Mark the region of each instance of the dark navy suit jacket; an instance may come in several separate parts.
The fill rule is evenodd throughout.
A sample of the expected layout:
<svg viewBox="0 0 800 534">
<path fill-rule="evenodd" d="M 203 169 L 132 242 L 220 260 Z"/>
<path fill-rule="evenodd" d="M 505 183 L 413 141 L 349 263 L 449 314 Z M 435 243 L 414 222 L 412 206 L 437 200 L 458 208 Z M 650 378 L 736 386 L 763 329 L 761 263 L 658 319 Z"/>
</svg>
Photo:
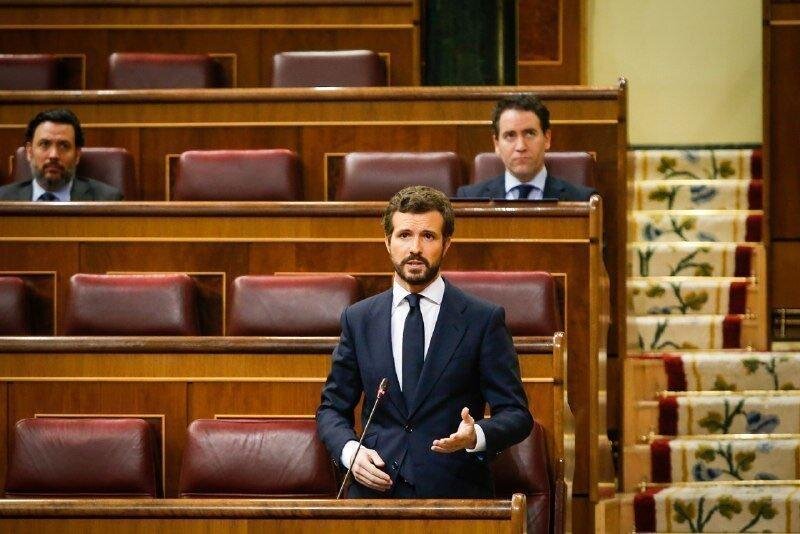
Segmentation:
<svg viewBox="0 0 800 534">
<path fill-rule="evenodd" d="M 337 463 L 346 442 L 358 439 L 353 428 L 355 408 L 364 391 L 362 426 L 376 398 L 377 387 L 383 377 L 389 377 L 389 388 L 376 411 L 363 445 L 377 451 L 386 464 L 385 470 L 395 482 L 399 474 L 414 485 L 419 498 L 488 498 L 494 493 L 488 461 L 504 449 L 523 440 L 531 432 L 532 420 L 520 378 L 519 363 L 506 327 L 502 308 L 468 295 L 445 281 L 446 286 L 439 314 L 420 378 L 413 406 L 406 406 L 396 375 L 392 353 L 390 325 L 392 294 L 389 290 L 348 307 L 342 315 L 342 331 L 340 341 L 333 354 L 331 371 L 323 390 L 321 404 L 317 412 L 318 433 Z M 447 454 L 432 452 L 430 448 L 433 441 L 455 432 L 461 420 L 460 413 L 465 405 L 484 430 L 487 446 L 486 453 L 468 453 L 464 450 Z M 392 497 L 391 493 L 378 493 L 355 483 L 350 488 L 349 497 Z M 491 418 L 483 419 L 486 402 L 491 408 Z"/>
<path fill-rule="evenodd" d="M 123 195 L 117 188 L 96 180 L 86 178 L 74 177 L 71 192 L 71 201 L 108 201 L 123 200 Z M 27 181 L 16 182 L 0 187 L 0 200 L 31 201 L 32 193 L 32 180 L 25 180 Z"/>
<path fill-rule="evenodd" d="M 548 173 L 543 194 L 543 199 L 556 199 L 560 201 L 588 201 L 591 194 L 598 194 L 595 189 L 570 183 L 555 177 Z M 486 198 L 505 199 L 505 175 L 502 175 L 474 184 L 459 187 L 455 197 L 470 198 Z"/>
</svg>

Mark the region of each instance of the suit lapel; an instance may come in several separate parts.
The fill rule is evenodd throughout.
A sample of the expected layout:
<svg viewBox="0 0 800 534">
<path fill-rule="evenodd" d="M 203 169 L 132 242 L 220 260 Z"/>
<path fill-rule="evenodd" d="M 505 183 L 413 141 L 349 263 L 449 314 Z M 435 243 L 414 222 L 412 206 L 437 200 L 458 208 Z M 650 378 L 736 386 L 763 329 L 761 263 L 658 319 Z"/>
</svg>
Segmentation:
<svg viewBox="0 0 800 534">
<path fill-rule="evenodd" d="M 409 412 L 409 417 L 413 416 L 416 411 L 430 393 L 457 349 L 465 332 L 465 326 L 461 318 L 465 307 L 465 303 L 451 286 L 447 283 L 441 307 L 421 374 L 413 405 Z"/>
<path fill-rule="evenodd" d="M 31 201 L 33 192 L 32 181 L 27 181 L 17 189 L 17 196 L 16 200 Z"/>
<path fill-rule="evenodd" d="M 370 327 L 367 334 L 369 354 L 374 358 L 375 366 L 380 376 L 389 378 L 389 384 L 386 395 L 403 415 L 407 413 L 404 399 L 395 370 L 391 339 L 391 320 L 392 290 L 390 289 L 379 296 L 370 308 L 370 315 L 368 323 Z"/>
<path fill-rule="evenodd" d="M 546 178 L 545 185 L 543 193 L 543 199 L 557 199 L 561 200 L 564 186 L 548 173 Z"/>
<path fill-rule="evenodd" d="M 493 179 L 487 183 L 487 190 L 489 198 L 498 199 L 505 199 L 505 180 L 504 175 L 500 175 L 500 176 Z"/>
<path fill-rule="evenodd" d="M 89 182 L 76 177 L 74 178 L 70 196 L 72 201 L 94 200 L 94 196 L 90 187 Z"/>
</svg>

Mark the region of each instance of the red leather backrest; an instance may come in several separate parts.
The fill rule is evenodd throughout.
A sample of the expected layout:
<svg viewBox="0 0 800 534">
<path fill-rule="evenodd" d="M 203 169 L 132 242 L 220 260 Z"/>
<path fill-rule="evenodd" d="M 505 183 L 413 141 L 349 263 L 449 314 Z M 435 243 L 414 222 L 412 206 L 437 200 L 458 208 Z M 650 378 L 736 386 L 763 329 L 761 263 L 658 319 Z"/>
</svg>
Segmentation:
<svg viewBox="0 0 800 534">
<path fill-rule="evenodd" d="M 272 87 L 362 87 L 387 85 L 387 76 L 385 64 L 377 53 L 366 50 L 340 50 L 338 51 L 299 51 L 278 53 L 273 56 L 273 68 Z"/>
<path fill-rule="evenodd" d="M 19 420 L 15 426 L 6 483 L 6 497 L 16 498 L 77 497 L 156 497 L 155 445 L 150 427 L 144 420 L 132 418 L 117 419 L 109 418 L 36 418 Z"/>
<path fill-rule="evenodd" d="M 388 200 L 397 192 L 405 187 L 415 185 L 426 185 L 437 189 L 452 197 L 460 183 L 460 163 L 457 155 L 451 152 L 353 152 L 345 155 L 342 179 L 336 190 L 336 200 L 348 201 L 369 200 Z"/>
<path fill-rule="evenodd" d="M 76 274 L 70 280 L 69 294 L 66 305 L 64 335 L 130 335 L 135 336 L 156 335 L 191 336 L 200 334 L 195 283 L 188 275 L 180 274 L 114 275 L 91 274 Z"/>
<path fill-rule="evenodd" d="M 545 157 L 545 164 L 550 174 L 573 184 L 595 187 L 595 171 L 596 163 L 592 155 L 586 152 L 546 152 Z M 503 162 L 495 153 L 486 152 L 477 154 L 474 160 L 472 183 L 495 177 L 504 173 L 505 169 Z"/>
<path fill-rule="evenodd" d="M 345 307 L 357 301 L 359 297 L 359 288 L 357 280 L 351 276 L 342 274 L 324 275 L 272 276 L 241 276 L 235 280 L 228 324 L 228 335 L 295 336 L 338 336 L 340 332 L 340 316 Z"/>
<path fill-rule="evenodd" d="M 294 152 L 284 149 L 270 150 L 226 150 L 188 151 L 181 154 L 178 161 L 177 170 L 172 191 L 172 200 L 206 200 L 239 201 L 277 200 L 289 201 L 302 199 L 300 174 L 297 156 Z"/>
<path fill-rule="evenodd" d="M 0 90 L 53 90 L 58 88 L 58 60 L 55 56 L 47 54 L 0 54 Z"/>
<path fill-rule="evenodd" d="M 216 420 L 200 419 L 192 422 L 188 429 L 180 477 L 180 497 L 307 497 L 330 498 L 336 495 L 337 487 L 334 470 L 326 450 L 316 433 L 315 420 Z"/>
<path fill-rule="evenodd" d="M 218 86 L 217 65 L 210 56 L 201 54 L 124 53 L 113 53 L 109 58 L 108 89 L 164 89 L 187 88 L 210 88 Z"/>
<path fill-rule="evenodd" d="M 551 336 L 556 332 L 562 330 L 557 304 L 555 283 L 550 273 L 534 271 L 508 272 L 482 271 L 443 272 L 447 281 L 467 292 L 504 307 L 506 314 L 506 325 L 513 336 Z"/>
<path fill-rule="evenodd" d="M 134 161 L 132 154 L 124 148 L 112 147 L 84 147 L 81 151 L 80 159 L 76 169 L 77 176 L 96 180 L 115 187 L 121 191 L 126 199 L 130 199 L 133 195 L 135 178 Z M 27 159 L 25 147 L 18 147 L 15 154 L 11 177 L 12 182 L 28 180 L 32 179 L 29 163 Z"/>
<path fill-rule="evenodd" d="M 502 452 L 491 464 L 497 498 L 508 499 L 515 493 L 523 493 L 527 495 L 528 515 L 528 533 L 548 533 L 551 520 L 553 500 L 553 486 L 549 472 L 546 437 L 543 428 L 538 422 L 534 421 L 534 425 L 530 435 L 520 443 Z"/>
<path fill-rule="evenodd" d="M 23 336 L 31 334 L 30 313 L 26 287 L 24 282 L 20 277 L 0 276 L 0 335 L 7 336 Z"/>
</svg>

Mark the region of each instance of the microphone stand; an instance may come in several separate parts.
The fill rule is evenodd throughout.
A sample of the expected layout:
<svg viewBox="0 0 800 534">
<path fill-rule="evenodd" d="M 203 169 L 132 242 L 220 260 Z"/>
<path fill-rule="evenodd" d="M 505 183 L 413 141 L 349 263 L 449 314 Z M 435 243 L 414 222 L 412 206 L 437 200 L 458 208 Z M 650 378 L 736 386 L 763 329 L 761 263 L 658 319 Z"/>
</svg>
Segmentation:
<svg viewBox="0 0 800 534">
<path fill-rule="evenodd" d="M 379 403 L 388 388 L 388 378 L 383 378 L 378 387 L 376 398 L 364 428 L 356 450 L 352 457 L 344 479 L 341 485 L 336 498 L 337 500 L 341 498 L 345 487 L 350 477 L 352 468 L 359 452 L 362 446 L 363 441 L 374 414 Z"/>
</svg>

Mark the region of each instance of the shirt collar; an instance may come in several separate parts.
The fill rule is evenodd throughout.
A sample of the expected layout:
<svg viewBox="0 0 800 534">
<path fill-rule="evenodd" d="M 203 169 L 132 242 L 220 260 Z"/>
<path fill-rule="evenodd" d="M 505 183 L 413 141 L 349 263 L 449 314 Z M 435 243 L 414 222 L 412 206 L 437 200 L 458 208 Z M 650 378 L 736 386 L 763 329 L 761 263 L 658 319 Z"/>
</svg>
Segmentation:
<svg viewBox="0 0 800 534">
<path fill-rule="evenodd" d="M 72 179 L 61 188 L 51 192 L 57 197 L 59 201 L 67 202 L 71 200 L 71 189 L 74 179 Z M 42 194 L 46 192 L 38 183 L 36 179 L 32 179 L 32 201 L 36 201 Z"/>
<path fill-rule="evenodd" d="M 505 193 L 507 194 L 515 187 L 524 183 L 529 184 L 535 187 L 543 193 L 547 176 L 547 170 L 545 166 L 542 166 L 542 169 L 535 175 L 533 179 L 527 182 L 522 182 L 506 169 L 505 174 Z"/>
<path fill-rule="evenodd" d="M 440 275 L 424 289 L 419 294 L 429 300 L 438 305 L 441 305 L 445 289 L 445 284 L 443 279 Z M 410 292 L 399 284 L 396 275 L 394 276 L 392 289 L 393 295 L 393 302 L 392 309 L 396 308 L 405 298 Z"/>
</svg>

